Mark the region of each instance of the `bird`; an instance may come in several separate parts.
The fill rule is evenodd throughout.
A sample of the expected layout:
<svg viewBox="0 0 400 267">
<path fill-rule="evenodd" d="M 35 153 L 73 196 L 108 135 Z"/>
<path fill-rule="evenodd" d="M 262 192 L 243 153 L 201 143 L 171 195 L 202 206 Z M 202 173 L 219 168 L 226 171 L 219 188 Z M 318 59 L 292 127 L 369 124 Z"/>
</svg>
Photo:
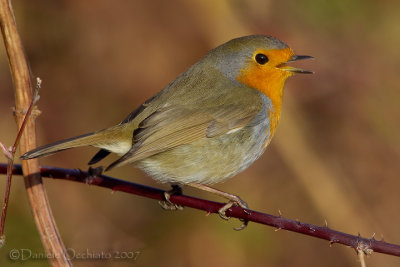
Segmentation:
<svg viewBox="0 0 400 267">
<path fill-rule="evenodd" d="M 111 153 L 121 156 L 106 168 L 106 171 L 129 164 L 141 169 L 158 182 L 171 184 L 173 188 L 165 193 L 165 200 L 162 205 L 165 209 L 176 209 L 180 207 L 172 203 L 169 199 L 172 194 L 181 193 L 181 186 L 190 186 L 216 194 L 227 199 L 227 203 L 219 209 L 221 218 L 228 219 L 225 212 L 234 205 L 247 209 L 249 205 L 238 196 L 216 189 L 210 185 L 225 181 L 246 169 L 261 156 L 270 143 L 280 119 L 284 86 L 287 79 L 294 74 L 309 74 L 314 72 L 287 65 L 294 61 L 314 58 L 310 56 L 295 54 L 289 46 L 276 38 L 266 35 L 250 35 L 233 39 L 213 49 L 164 88 L 138 107 L 116 126 L 66 139 L 36 148 L 22 155 L 21 159 L 26 160 L 50 155 L 63 150 L 84 146 L 91 146 L 100 148 L 99 152 L 89 161 L 89 165 L 96 164 Z M 238 230 L 243 229 L 248 223 L 244 222 Z"/>
</svg>

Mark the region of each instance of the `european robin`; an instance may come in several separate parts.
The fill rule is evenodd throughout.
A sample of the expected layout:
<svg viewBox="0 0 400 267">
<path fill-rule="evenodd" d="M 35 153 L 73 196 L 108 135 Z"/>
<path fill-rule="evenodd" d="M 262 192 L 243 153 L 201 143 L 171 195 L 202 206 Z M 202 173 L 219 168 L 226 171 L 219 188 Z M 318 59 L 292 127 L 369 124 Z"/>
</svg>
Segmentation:
<svg viewBox="0 0 400 267">
<path fill-rule="evenodd" d="M 34 149 L 24 154 L 21 159 L 29 159 L 49 155 L 66 149 L 83 146 L 94 146 L 102 149 L 89 161 L 90 165 L 98 162 L 112 152 L 122 156 L 105 169 L 109 170 L 130 163 L 146 172 L 157 181 L 174 185 L 170 193 L 178 191 L 178 185 L 188 185 L 217 194 L 228 199 L 228 203 L 219 210 L 221 217 L 227 219 L 225 213 L 233 204 L 247 209 L 247 204 L 237 196 L 214 189 L 208 185 L 224 181 L 249 167 L 265 150 L 274 134 L 280 117 L 283 91 L 286 79 L 296 73 L 311 73 L 313 72 L 289 66 L 289 62 L 313 57 L 296 55 L 285 43 L 270 36 L 253 35 L 234 39 L 212 50 L 163 89 L 145 102 L 130 114 L 118 125 L 98 131 L 63 140 Z M 169 202 L 169 192 L 165 196 Z"/>
</svg>

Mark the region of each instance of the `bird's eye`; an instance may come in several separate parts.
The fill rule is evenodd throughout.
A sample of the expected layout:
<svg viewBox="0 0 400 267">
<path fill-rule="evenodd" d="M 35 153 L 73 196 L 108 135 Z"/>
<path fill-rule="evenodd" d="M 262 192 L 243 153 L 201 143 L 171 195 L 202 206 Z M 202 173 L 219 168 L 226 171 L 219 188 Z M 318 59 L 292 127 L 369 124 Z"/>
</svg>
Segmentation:
<svg viewBox="0 0 400 267">
<path fill-rule="evenodd" d="M 264 54 L 258 53 L 260 54 L 256 54 L 255 59 L 258 64 L 262 65 L 266 64 L 269 60 L 267 56 Z"/>
</svg>

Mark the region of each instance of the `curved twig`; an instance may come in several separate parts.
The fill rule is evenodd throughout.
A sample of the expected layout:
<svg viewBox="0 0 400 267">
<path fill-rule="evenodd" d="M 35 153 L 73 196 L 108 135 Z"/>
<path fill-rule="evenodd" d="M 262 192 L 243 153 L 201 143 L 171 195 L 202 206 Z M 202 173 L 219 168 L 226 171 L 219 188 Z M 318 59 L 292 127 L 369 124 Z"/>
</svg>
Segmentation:
<svg viewBox="0 0 400 267">
<path fill-rule="evenodd" d="M 233 207 L 226 212 L 227 216 L 233 217 L 271 226 L 277 229 L 281 229 L 299 233 L 326 240 L 331 244 L 337 243 L 349 246 L 353 248 L 358 252 L 362 252 L 369 255 L 373 252 L 377 252 L 390 255 L 400 256 L 400 245 L 392 244 L 372 238 L 364 238 L 359 235 L 357 236 L 348 234 L 330 229 L 326 226 L 318 226 L 288 219 L 281 216 L 276 216 L 251 210 L 244 211 L 244 209 L 237 207 Z M 102 175 L 97 175 L 76 169 L 74 170 L 51 167 L 41 167 L 41 176 L 50 178 L 73 181 L 108 188 L 114 191 L 119 191 L 137 195 L 158 200 L 163 200 L 164 190 L 159 189 L 146 186 Z M 203 210 L 209 213 L 216 213 L 225 204 L 183 195 L 172 195 L 170 201 L 176 204 L 198 209 Z M 21 169 L 20 165 L 14 165 L 13 174 L 21 174 Z M 6 169 L 6 164 L 0 164 L 0 173 L 5 173 Z"/>
<path fill-rule="evenodd" d="M 16 151 L 26 125 L 31 114 L 34 106 L 39 99 L 38 93 L 41 86 L 41 82 L 40 78 L 37 78 L 37 84 L 35 88 L 34 95 L 27 111 L 24 118 L 21 126 L 18 132 L 17 136 L 13 145 L 9 150 L 1 142 L 0 144 L 6 157 L 8 158 L 7 179 L 2 209 L 0 223 L 0 247 L 4 244 L 5 240 L 4 231 L 9 199 L 11 187 L 12 177 L 12 170 Z"/>
</svg>

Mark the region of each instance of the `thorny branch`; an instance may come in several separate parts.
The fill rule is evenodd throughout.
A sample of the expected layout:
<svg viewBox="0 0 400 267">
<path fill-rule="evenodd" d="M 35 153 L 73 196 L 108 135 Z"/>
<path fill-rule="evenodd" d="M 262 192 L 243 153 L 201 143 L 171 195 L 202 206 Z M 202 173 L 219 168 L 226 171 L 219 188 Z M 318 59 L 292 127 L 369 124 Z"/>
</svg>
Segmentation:
<svg viewBox="0 0 400 267">
<path fill-rule="evenodd" d="M 275 227 L 278 231 L 279 229 L 295 232 L 329 241 L 330 245 L 336 243 L 352 247 L 359 253 L 370 254 L 373 252 L 377 252 L 396 256 L 400 256 L 400 245 L 387 243 L 382 240 L 378 241 L 374 237 L 370 238 L 364 238 L 359 235 L 357 236 L 348 234 L 330 229 L 327 225 L 322 226 L 318 226 L 288 219 L 279 214 L 278 216 L 267 214 L 251 210 L 246 211 L 239 207 L 233 207 L 226 212 L 227 216 L 250 221 Z M 141 196 L 158 200 L 163 200 L 165 190 L 162 190 L 102 175 L 97 175 L 92 172 L 91 173 L 75 169 L 75 170 L 66 169 L 51 167 L 41 167 L 41 175 L 44 177 L 78 182 L 108 188 L 114 191 L 118 191 Z M 203 210 L 209 213 L 218 213 L 218 210 L 225 204 L 183 195 L 172 195 L 170 201 L 175 204 L 198 209 Z M 14 165 L 13 174 L 21 175 L 21 165 Z M 0 174 L 6 172 L 6 164 L 0 164 Z"/>
</svg>

